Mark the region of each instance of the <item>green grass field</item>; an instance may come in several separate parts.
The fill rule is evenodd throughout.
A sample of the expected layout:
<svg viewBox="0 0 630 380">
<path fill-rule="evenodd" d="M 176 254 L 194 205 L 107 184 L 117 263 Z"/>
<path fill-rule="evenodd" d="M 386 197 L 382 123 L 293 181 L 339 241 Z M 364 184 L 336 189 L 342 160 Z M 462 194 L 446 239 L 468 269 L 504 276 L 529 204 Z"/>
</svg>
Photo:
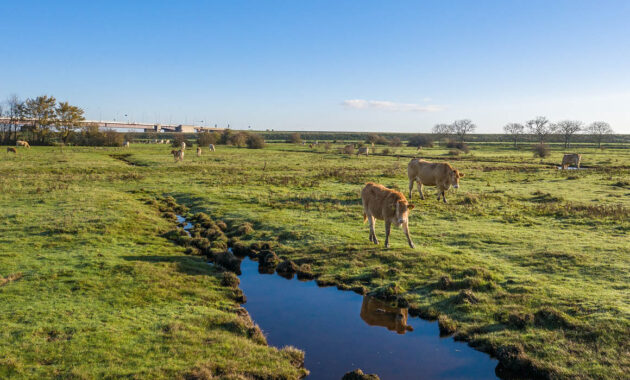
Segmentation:
<svg viewBox="0 0 630 380">
<path fill-rule="evenodd" d="M 630 373 L 630 151 L 624 146 L 603 150 L 578 146 L 567 151 L 582 153 L 584 170 L 556 170 L 565 150 L 555 147 L 547 159 L 534 158 L 529 150 L 514 150 L 507 144 L 474 144 L 470 153 L 450 158 L 446 149 L 396 148 L 395 155 L 351 156 L 339 154 L 340 143 L 328 152 L 300 145 L 270 144 L 260 151 L 223 146 L 198 158 L 190 148 L 184 163 L 174 163 L 167 146 L 132 144 L 131 148 L 37 147 L 4 157 L 0 162 L 0 341 L 0 377 L 119 378 L 200 378 L 209 373 L 223 377 L 298 378 L 306 373 L 296 365 L 296 350 L 268 347 L 249 319 L 238 312 L 237 291 L 221 285 L 222 273 L 161 235 L 176 226 L 147 201 L 169 195 L 194 213 L 203 212 L 232 226 L 251 221 L 255 231 L 241 237 L 241 243 L 271 242 L 280 257 L 311 265 L 319 283 L 395 296 L 396 302 L 409 303 L 412 314 L 439 319 L 442 327 L 481 350 L 498 356 L 506 368 L 552 378 L 621 378 Z M 431 160 L 448 161 L 465 174 L 459 190 L 447 193 L 448 204 L 437 203 L 434 188 L 424 187 L 428 197 L 423 202 L 414 188 L 409 227 L 417 249 L 408 248 L 402 230 L 393 229 L 390 249 L 370 244 L 359 195 L 362 184 L 372 180 L 408 193 L 407 162 L 415 155 Z M 377 236 L 384 241 L 384 223 L 377 222 Z"/>
</svg>

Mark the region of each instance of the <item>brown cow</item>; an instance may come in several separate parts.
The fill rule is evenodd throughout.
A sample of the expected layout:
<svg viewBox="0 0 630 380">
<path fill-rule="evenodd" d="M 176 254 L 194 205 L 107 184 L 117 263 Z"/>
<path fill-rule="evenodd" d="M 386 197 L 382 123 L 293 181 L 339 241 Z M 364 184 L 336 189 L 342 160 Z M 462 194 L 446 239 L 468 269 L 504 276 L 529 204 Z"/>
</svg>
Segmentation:
<svg viewBox="0 0 630 380">
<path fill-rule="evenodd" d="M 184 157 L 184 151 L 180 149 L 181 150 L 172 150 L 171 153 L 174 156 L 175 162 L 180 161 L 184 162 L 183 161 Z"/>
<path fill-rule="evenodd" d="M 26 141 L 21 140 L 17 140 L 16 142 L 16 146 L 22 146 L 30 149 L 30 146 L 28 142 Z"/>
<path fill-rule="evenodd" d="M 393 307 L 385 302 L 370 296 L 364 296 L 360 313 L 360 317 L 370 326 L 382 326 L 391 331 L 395 331 L 399 334 L 404 334 L 408 331 L 413 331 L 413 327 L 407 325 L 408 315 L 408 308 L 403 308 Z"/>
<path fill-rule="evenodd" d="M 196 150 L 197 157 L 201 157 L 202 153 L 202 151 L 200 147 L 197 147 L 197 152 Z"/>
<path fill-rule="evenodd" d="M 369 154 L 369 148 L 367 147 L 360 147 L 357 152 L 357 156 L 361 154 L 365 154 L 367 157 Z"/>
<path fill-rule="evenodd" d="M 17 152 L 16 148 L 12 147 L 7 147 L 7 153 L 12 153 L 17 154 Z"/>
<path fill-rule="evenodd" d="M 451 187 L 455 188 L 459 188 L 459 179 L 465 176 L 456 169 L 455 169 L 448 163 L 432 163 L 421 159 L 413 158 L 408 165 L 409 191 L 409 198 L 412 199 L 412 193 L 414 181 L 418 183 L 418 190 L 422 199 L 424 200 L 423 185 L 438 187 L 438 201 L 442 198 L 446 204 L 445 191 Z"/>
<path fill-rule="evenodd" d="M 374 244 L 378 244 L 378 240 L 375 234 L 374 229 L 375 219 L 384 220 L 386 236 L 385 247 L 389 248 L 389 237 L 392 223 L 399 227 L 402 226 L 407 238 L 410 248 L 416 248 L 409 235 L 408 224 L 408 216 L 409 210 L 413 209 L 414 205 L 408 203 L 404 195 L 398 191 L 389 189 L 379 184 L 369 182 L 363 189 L 361 194 L 364 211 L 364 223 L 369 220 L 370 233 L 369 238 Z"/>
<path fill-rule="evenodd" d="M 562 168 L 566 170 L 570 165 L 572 165 L 578 168 L 579 170 L 582 156 L 581 154 L 565 154 L 563 157 L 562 164 Z"/>
</svg>

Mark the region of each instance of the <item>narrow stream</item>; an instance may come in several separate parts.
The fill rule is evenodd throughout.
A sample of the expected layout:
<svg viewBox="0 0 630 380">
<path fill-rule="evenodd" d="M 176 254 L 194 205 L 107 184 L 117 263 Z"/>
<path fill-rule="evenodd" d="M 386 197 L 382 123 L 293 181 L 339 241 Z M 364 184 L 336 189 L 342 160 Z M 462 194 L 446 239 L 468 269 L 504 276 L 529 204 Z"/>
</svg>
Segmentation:
<svg viewBox="0 0 630 380">
<path fill-rule="evenodd" d="M 240 287 L 247 297 L 246 309 L 265 334 L 270 345 L 277 347 L 292 345 L 306 352 L 305 366 L 312 372 L 307 379 L 340 379 L 345 373 L 360 367 L 365 373 L 376 373 L 383 379 L 496 379 L 495 370 L 497 361 L 461 342 L 456 342 L 451 338 L 440 338 L 437 323 L 415 318 L 408 318 L 406 309 L 388 307 L 375 299 L 347 291 L 340 291 L 333 287 L 319 288 L 314 281 L 303 282 L 296 279 L 288 280 L 278 275 L 259 274 L 258 263 L 247 258 L 241 264 Z"/>
<path fill-rule="evenodd" d="M 254 321 L 261 327 L 270 345 L 280 348 L 284 346 L 295 346 L 305 352 L 305 367 L 310 371 L 309 380 L 340 379 L 347 372 L 360 368 L 366 373 L 376 373 L 382 380 L 399 379 L 497 379 L 495 369 L 498 361 L 462 342 L 456 342 L 451 338 L 440 338 L 437 323 L 409 317 L 407 308 L 395 308 L 369 296 L 362 296 L 350 291 L 340 291 L 334 287 L 319 288 L 314 281 L 289 280 L 278 275 L 259 270 L 259 263 L 245 257 L 241 263 L 240 287 L 248 298 L 245 306 Z M 177 221 L 188 231 L 193 226 L 178 214 Z"/>
</svg>

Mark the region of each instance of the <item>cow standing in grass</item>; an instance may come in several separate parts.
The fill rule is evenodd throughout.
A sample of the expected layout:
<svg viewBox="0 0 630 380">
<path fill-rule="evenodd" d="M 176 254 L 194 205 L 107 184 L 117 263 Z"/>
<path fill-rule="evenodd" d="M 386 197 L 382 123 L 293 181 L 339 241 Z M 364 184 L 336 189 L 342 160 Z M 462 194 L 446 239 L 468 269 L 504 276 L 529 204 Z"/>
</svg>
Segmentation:
<svg viewBox="0 0 630 380">
<path fill-rule="evenodd" d="M 26 141 L 21 140 L 17 140 L 16 142 L 16 146 L 18 147 L 22 146 L 30 149 L 30 144 Z"/>
<path fill-rule="evenodd" d="M 214 144 L 209 144 L 209 149 L 211 152 L 215 152 L 215 148 Z"/>
<path fill-rule="evenodd" d="M 446 204 L 445 191 L 452 187 L 456 189 L 459 187 L 459 179 L 465 176 L 456 169 L 455 169 L 448 163 L 432 163 L 421 159 L 413 158 L 408 165 L 409 191 L 409 198 L 412 199 L 412 193 L 414 181 L 418 183 L 418 190 L 422 199 L 425 199 L 423 192 L 423 185 L 432 186 L 436 186 L 438 190 L 438 201 L 442 198 Z"/>
<path fill-rule="evenodd" d="M 197 157 L 201 157 L 202 153 L 202 151 L 200 147 L 197 147 L 197 152 L 196 150 Z"/>
<path fill-rule="evenodd" d="M 175 162 L 180 161 L 182 161 L 183 163 L 184 155 L 184 151 L 182 150 L 172 150 L 171 153 L 174 156 Z"/>
<path fill-rule="evenodd" d="M 572 165 L 579 169 L 580 167 L 581 160 L 582 156 L 581 154 L 565 154 L 563 157 L 562 164 L 562 168 L 566 170 L 570 165 Z"/>
<path fill-rule="evenodd" d="M 364 210 L 364 223 L 369 220 L 369 225 L 370 231 L 369 236 L 369 240 L 375 244 L 378 244 L 378 240 L 375 234 L 374 229 L 375 219 L 384 220 L 386 236 L 385 243 L 385 247 L 389 248 L 389 237 L 392 223 L 399 227 L 402 226 L 408 241 L 409 247 L 414 248 L 415 246 L 409 235 L 408 224 L 408 215 L 410 210 L 414 208 L 414 205 L 408 203 L 404 195 L 398 191 L 389 189 L 379 184 L 368 182 L 361 192 L 362 202 Z"/>
<path fill-rule="evenodd" d="M 360 147 L 357 152 L 357 156 L 362 155 L 360 154 L 365 154 L 367 157 L 369 154 L 369 148 L 367 147 Z"/>
<path fill-rule="evenodd" d="M 13 147 L 7 147 L 7 153 L 12 153 L 17 154 L 17 149 Z"/>
</svg>

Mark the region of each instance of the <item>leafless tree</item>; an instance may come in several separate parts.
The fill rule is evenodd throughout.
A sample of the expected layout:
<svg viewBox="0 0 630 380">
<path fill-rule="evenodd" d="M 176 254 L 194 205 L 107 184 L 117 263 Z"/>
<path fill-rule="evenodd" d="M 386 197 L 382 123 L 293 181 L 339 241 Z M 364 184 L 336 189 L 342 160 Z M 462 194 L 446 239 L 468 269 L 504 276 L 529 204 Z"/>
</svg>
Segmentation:
<svg viewBox="0 0 630 380">
<path fill-rule="evenodd" d="M 468 119 L 461 119 L 463 120 L 458 120 L 453 123 L 451 128 L 458 137 L 461 143 L 463 143 L 466 135 L 475 131 L 476 125 L 472 123 L 472 121 Z"/>
<path fill-rule="evenodd" d="M 441 123 L 443 124 L 437 124 L 433 127 L 432 132 L 432 133 L 436 135 L 436 141 L 439 141 L 441 138 L 449 136 L 453 134 L 454 133 L 454 129 L 452 125 L 451 124 L 447 124 Z"/>
<path fill-rule="evenodd" d="M 570 140 L 573 135 L 581 130 L 583 125 L 582 121 L 570 120 L 566 120 L 558 122 L 554 126 L 554 132 L 562 135 L 564 139 L 565 148 L 568 148 L 570 144 Z"/>
<path fill-rule="evenodd" d="M 543 144 L 547 136 L 553 132 L 553 129 L 549 122 L 549 120 L 545 117 L 540 116 L 536 118 L 528 121 L 525 123 L 530 134 L 536 135 L 540 143 Z"/>
<path fill-rule="evenodd" d="M 601 143 L 607 135 L 610 135 L 614 133 L 613 129 L 611 127 L 608 123 L 601 121 L 597 121 L 590 124 L 585 130 L 589 134 L 593 135 L 598 143 L 598 148 L 601 148 Z"/>
<path fill-rule="evenodd" d="M 25 110 L 25 106 L 23 101 L 21 101 L 17 95 L 13 94 L 14 95 L 10 95 L 6 102 L 7 108 L 5 112 L 5 116 L 10 120 L 8 121 L 9 127 L 9 133 L 7 137 L 6 135 L 7 141 L 5 142 L 12 144 L 17 140 L 17 129 L 18 121 L 24 117 Z M 13 137 L 10 136 L 13 132 Z"/>
<path fill-rule="evenodd" d="M 525 128 L 522 124 L 516 123 L 509 123 L 503 127 L 505 133 L 510 135 L 514 143 L 514 147 L 516 148 L 519 137 L 523 135 Z"/>
</svg>

